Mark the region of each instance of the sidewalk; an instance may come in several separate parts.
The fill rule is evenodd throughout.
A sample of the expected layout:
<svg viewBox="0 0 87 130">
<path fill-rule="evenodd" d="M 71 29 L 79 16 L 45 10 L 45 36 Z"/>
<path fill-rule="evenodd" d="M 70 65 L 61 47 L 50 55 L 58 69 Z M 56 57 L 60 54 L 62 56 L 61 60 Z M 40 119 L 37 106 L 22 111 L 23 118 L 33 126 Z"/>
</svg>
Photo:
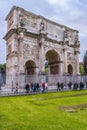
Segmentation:
<svg viewBox="0 0 87 130">
<path fill-rule="evenodd" d="M 29 93 L 26 93 L 26 89 L 24 88 L 19 88 L 17 93 L 16 91 L 15 93 L 15 89 L 9 88 L 7 88 L 3 86 L 4 87 L 1 87 L 0 93 L 0 97 L 9 96 L 15 96 L 20 95 L 18 96 L 27 95 L 38 94 L 42 93 L 42 88 L 39 88 L 41 89 L 37 92 L 32 92 L 32 91 L 31 89 Z M 68 86 L 64 86 L 64 88 L 59 91 L 60 90 L 57 91 L 57 86 L 48 86 L 45 90 L 45 92 L 59 92 L 68 91 L 73 91 L 71 90 L 77 91 L 81 89 L 79 88 L 76 90 L 72 89 L 74 88 L 69 89 Z M 87 89 L 85 86 L 83 89 Z"/>
</svg>

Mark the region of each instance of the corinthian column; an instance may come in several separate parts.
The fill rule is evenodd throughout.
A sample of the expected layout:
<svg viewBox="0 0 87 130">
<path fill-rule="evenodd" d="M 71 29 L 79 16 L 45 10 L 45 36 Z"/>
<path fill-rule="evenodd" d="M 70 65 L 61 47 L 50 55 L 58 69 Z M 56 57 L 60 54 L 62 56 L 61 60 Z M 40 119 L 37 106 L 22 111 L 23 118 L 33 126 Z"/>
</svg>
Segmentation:
<svg viewBox="0 0 87 130">
<path fill-rule="evenodd" d="M 21 30 L 19 33 L 18 48 L 19 54 L 19 71 L 20 73 L 24 72 L 24 68 L 23 59 L 23 44 L 24 32 L 23 31 L 25 30 Z"/>
<path fill-rule="evenodd" d="M 79 74 L 79 49 L 77 48 L 75 48 L 75 52 L 76 62 L 76 74 Z"/>
<path fill-rule="evenodd" d="M 64 72 L 68 73 L 67 72 L 67 48 L 64 48 Z"/>
<path fill-rule="evenodd" d="M 45 70 L 45 63 L 44 65 L 45 61 L 45 57 L 44 50 L 44 45 L 45 39 L 43 35 L 40 40 L 39 51 L 39 70 L 40 72 L 44 72 Z"/>
<path fill-rule="evenodd" d="M 77 56 L 77 74 L 79 74 L 79 55 L 78 52 L 76 58 Z"/>
</svg>

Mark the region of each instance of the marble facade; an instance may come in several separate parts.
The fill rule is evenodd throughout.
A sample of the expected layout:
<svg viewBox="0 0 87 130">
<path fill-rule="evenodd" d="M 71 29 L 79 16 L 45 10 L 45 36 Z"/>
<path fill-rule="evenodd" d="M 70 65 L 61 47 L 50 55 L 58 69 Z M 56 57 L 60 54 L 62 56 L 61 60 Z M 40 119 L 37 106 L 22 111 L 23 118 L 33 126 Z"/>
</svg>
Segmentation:
<svg viewBox="0 0 87 130">
<path fill-rule="evenodd" d="M 48 74 L 55 74 L 62 75 L 65 73 L 69 73 L 70 75 L 74 75 L 79 74 L 79 49 L 80 45 L 79 40 L 78 31 L 70 28 L 66 26 L 62 25 L 50 20 L 45 18 L 45 17 L 34 14 L 23 9 L 19 7 L 13 6 L 6 18 L 7 24 L 7 32 L 4 38 L 6 41 L 6 71 L 7 75 L 15 75 L 23 73 L 30 75 L 31 74 L 37 74 L 44 73 L 45 71 L 45 60 L 49 61 L 48 62 Z"/>
</svg>

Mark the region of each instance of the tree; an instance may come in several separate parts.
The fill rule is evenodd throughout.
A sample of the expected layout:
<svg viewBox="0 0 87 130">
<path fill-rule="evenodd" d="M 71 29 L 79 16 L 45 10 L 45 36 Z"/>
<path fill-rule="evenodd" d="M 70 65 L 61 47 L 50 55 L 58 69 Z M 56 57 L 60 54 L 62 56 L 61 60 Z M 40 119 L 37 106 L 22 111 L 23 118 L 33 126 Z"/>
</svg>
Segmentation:
<svg viewBox="0 0 87 130">
<path fill-rule="evenodd" d="M 87 72 L 87 50 L 86 50 L 83 60 L 84 66 L 84 70 L 86 74 Z"/>
<path fill-rule="evenodd" d="M 82 64 L 79 65 L 80 69 L 80 74 L 84 74 L 84 65 Z"/>
<path fill-rule="evenodd" d="M 0 64 L 0 72 L 4 71 L 5 73 L 6 69 L 6 63 L 4 64 Z"/>
</svg>

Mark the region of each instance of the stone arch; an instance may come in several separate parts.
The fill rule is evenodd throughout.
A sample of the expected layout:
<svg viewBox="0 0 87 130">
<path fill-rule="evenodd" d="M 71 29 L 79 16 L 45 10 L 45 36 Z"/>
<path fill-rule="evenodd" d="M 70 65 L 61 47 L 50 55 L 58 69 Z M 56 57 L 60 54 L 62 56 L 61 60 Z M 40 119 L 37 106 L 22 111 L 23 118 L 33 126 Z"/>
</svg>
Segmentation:
<svg viewBox="0 0 87 130">
<path fill-rule="evenodd" d="M 45 48 L 45 55 L 46 57 L 47 52 L 52 50 L 55 51 L 59 56 L 61 61 L 63 58 L 59 49 L 58 51 L 55 47 L 55 49 L 51 47 L 47 48 L 49 47 Z"/>
<path fill-rule="evenodd" d="M 52 50 L 48 50 L 45 55 L 46 59 L 48 62 L 48 69 L 50 70 L 48 70 L 50 74 L 59 74 L 59 73 L 60 64 L 59 66 L 60 61 L 60 56 L 59 55 L 55 50 L 51 49 Z"/>
<path fill-rule="evenodd" d="M 36 65 L 34 61 L 32 60 L 28 60 L 27 62 L 26 60 L 25 67 L 25 71 L 27 75 L 34 74 L 36 73 Z"/>
<path fill-rule="evenodd" d="M 68 73 L 71 75 L 73 75 L 73 67 L 70 63 L 68 66 Z"/>
</svg>

